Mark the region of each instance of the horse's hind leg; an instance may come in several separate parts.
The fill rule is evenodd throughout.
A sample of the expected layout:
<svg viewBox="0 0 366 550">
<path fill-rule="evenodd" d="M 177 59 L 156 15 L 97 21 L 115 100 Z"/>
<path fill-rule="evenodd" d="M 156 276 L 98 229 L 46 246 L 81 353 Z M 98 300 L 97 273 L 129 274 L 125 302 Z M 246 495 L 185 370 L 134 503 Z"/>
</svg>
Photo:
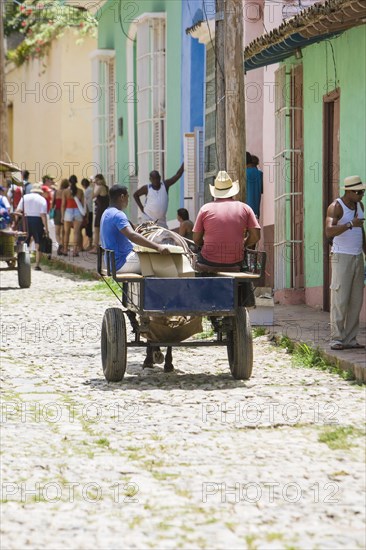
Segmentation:
<svg viewBox="0 0 366 550">
<path fill-rule="evenodd" d="M 154 364 L 153 357 L 153 347 L 148 342 L 146 350 L 146 356 L 143 365 L 143 369 L 146 368 L 153 368 Z"/>
<path fill-rule="evenodd" d="M 166 356 L 165 354 L 164 372 L 170 372 L 174 371 L 174 367 L 172 361 L 172 346 L 168 346 L 167 349 Z"/>
</svg>

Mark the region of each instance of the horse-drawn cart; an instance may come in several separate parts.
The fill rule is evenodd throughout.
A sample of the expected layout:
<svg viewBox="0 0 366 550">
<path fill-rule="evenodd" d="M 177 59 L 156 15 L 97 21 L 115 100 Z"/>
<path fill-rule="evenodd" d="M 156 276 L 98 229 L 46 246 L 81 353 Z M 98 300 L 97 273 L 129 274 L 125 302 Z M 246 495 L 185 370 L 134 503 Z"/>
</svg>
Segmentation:
<svg viewBox="0 0 366 550">
<path fill-rule="evenodd" d="M 237 380 L 249 379 L 252 373 L 253 361 L 253 349 L 251 327 L 247 307 L 254 305 L 254 298 L 252 281 L 261 277 L 261 266 L 255 262 L 254 272 L 239 272 L 195 273 L 188 277 L 148 277 L 131 273 L 115 273 L 114 252 L 100 249 L 98 257 L 98 273 L 108 283 L 110 276 L 118 285 L 120 292 L 114 292 L 122 307 L 109 308 L 105 311 L 102 324 L 101 343 L 102 364 L 105 377 L 108 381 L 121 381 L 125 374 L 127 362 L 127 348 L 132 347 L 148 348 L 149 346 L 164 347 L 174 346 L 181 347 L 223 346 L 227 348 L 228 361 L 232 376 Z M 151 330 L 151 327 L 159 329 L 159 318 L 174 319 L 183 317 L 186 321 L 187 331 L 175 332 Z M 190 337 L 201 331 L 200 319 L 204 317 L 210 323 L 214 336 L 203 340 Z M 131 324 L 133 337 L 129 340 L 126 329 L 126 316 Z M 105 265 L 110 268 L 103 268 L 103 258 Z M 171 334 L 172 338 L 164 336 Z"/>
</svg>

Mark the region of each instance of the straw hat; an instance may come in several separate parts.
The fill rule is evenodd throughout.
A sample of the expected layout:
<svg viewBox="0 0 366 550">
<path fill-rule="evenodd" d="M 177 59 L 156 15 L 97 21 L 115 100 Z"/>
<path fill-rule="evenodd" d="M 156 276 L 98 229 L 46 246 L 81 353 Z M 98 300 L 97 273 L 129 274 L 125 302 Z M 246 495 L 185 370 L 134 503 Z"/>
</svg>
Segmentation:
<svg viewBox="0 0 366 550">
<path fill-rule="evenodd" d="M 351 191 L 366 190 L 366 185 L 362 183 L 360 176 L 356 175 L 357 176 L 349 176 L 344 179 L 344 186 L 341 187 L 341 189 Z"/>
<path fill-rule="evenodd" d="M 41 182 L 33 184 L 32 185 L 32 189 L 31 187 L 30 193 L 37 193 L 42 194 L 45 192 L 42 189 L 42 187 L 43 183 Z"/>
<path fill-rule="evenodd" d="M 237 181 L 233 182 L 229 176 L 226 171 L 219 171 L 214 183 L 214 185 L 210 185 L 210 192 L 213 197 L 218 198 L 229 198 L 234 196 L 239 193 L 239 182 Z"/>
</svg>

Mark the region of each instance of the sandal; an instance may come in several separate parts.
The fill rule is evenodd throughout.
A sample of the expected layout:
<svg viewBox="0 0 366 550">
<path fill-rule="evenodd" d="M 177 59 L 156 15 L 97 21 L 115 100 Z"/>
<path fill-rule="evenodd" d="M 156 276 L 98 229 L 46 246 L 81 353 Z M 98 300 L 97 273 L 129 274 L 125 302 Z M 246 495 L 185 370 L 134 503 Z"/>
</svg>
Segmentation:
<svg viewBox="0 0 366 550">
<path fill-rule="evenodd" d="M 345 348 L 346 347 L 342 344 L 340 343 L 336 343 L 332 345 L 331 346 L 331 350 L 344 350 Z"/>
<path fill-rule="evenodd" d="M 365 347 L 365 345 L 362 345 L 357 342 L 355 344 L 351 345 L 344 346 L 345 349 L 364 349 Z"/>
</svg>

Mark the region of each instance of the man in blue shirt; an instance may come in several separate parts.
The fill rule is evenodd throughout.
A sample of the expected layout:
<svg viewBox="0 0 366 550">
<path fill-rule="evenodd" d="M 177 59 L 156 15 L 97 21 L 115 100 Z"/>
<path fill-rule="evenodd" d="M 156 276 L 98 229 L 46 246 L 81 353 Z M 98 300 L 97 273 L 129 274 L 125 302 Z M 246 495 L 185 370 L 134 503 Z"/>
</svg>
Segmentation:
<svg viewBox="0 0 366 550">
<path fill-rule="evenodd" d="M 104 249 L 113 250 L 115 254 L 116 271 L 120 273 L 126 272 L 137 273 L 141 273 L 140 263 L 137 253 L 133 251 L 133 243 L 153 249 L 162 254 L 168 254 L 170 253 L 168 248 L 150 241 L 141 235 L 135 232 L 123 211 L 127 207 L 129 198 L 128 191 L 126 187 L 119 184 L 115 184 L 110 188 L 109 193 L 110 205 L 104 212 L 101 219 L 100 232 L 101 244 Z"/>
</svg>

